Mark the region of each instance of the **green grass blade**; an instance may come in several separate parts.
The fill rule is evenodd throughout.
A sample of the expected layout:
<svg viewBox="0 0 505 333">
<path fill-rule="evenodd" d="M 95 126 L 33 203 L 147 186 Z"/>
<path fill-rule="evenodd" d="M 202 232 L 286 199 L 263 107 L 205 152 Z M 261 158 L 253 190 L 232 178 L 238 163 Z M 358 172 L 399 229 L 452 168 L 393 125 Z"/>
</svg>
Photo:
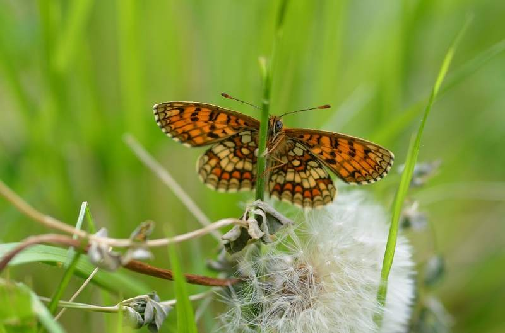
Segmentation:
<svg viewBox="0 0 505 333">
<path fill-rule="evenodd" d="M 2 306 L 0 309 L 0 323 L 4 324 L 9 328 L 4 330 L 8 332 L 34 332 L 35 328 L 35 322 L 33 319 L 37 318 L 43 328 L 51 333 L 64 333 L 63 329 L 54 319 L 46 307 L 40 301 L 35 293 L 26 286 L 20 283 L 11 283 L 0 279 L 0 303 Z M 0 332 L 2 332 L 2 328 L 0 325 Z"/>
<path fill-rule="evenodd" d="M 271 69 L 265 58 L 260 58 L 260 68 L 262 76 L 263 86 L 264 90 L 263 91 L 262 110 L 260 122 L 259 141 L 257 165 L 256 197 L 257 200 L 264 200 L 264 195 L 265 179 L 264 175 L 266 166 L 266 160 L 264 153 L 266 149 L 268 130 L 269 111 L 270 105 L 271 79 Z"/>
<path fill-rule="evenodd" d="M 455 39 L 445 56 L 434 85 L 420 125 L 418 130 L 411 140 L 404 169 L 393 205 L 392 219 L 387 242 L 386 247 L 381 274 L 381 281 L 377 295 L 377 299 L 382 309 L 386 302 L 386 298 L 388 283 L 388 279 L 394 257 L 399 226 L 399 222 L 403 205 L 412 177 L 414 169 L 419 153 L 422 135 L 425 125 L 433 104 L 436 98 L 454 55 L 455 49 L 467 28 L 470 21 L 467 21 Z M 382 320 L 383 313 L 375 315 L 375 320 L 380 327 Z"/>
<path fill-rule="evenodd" d="M 52 333 L 63 333 L 65 332 L 58 322 L 55 320 L 50 312 L 41 302 L 36 295 L 32 291 L 31 295 L 32 303 L 32 307 L 40 322 L 47 332 Z"/>
<path fill-rule="evenodd" d="M 177 251 L 174 245 L 169 245 L 168 248 L 170 261 L 174 276 L 174 285 L 176 298 L 177 328 L 177 333 L 196 333 L 197 329 L 192 306 L 189 297 L 185 278 L 183 275 Z"/>
<path fill-rule="evenodd" d="M 54 315 L 57 309 L 58 303 L 67 287 L 74 272 L 80 257 L 81 253 L 76 251 L 71 247 L 68 252 L 69 257 L 67 263 L 67 268 L 64 273 L 60 283 L 57 288 L 48 306 L 49 311 Z M 76 225 L 76 229 L 80 230 L 83 222 L 87 207 L 87 202 L 83 202 L 80 211 Z M 74 239 L 76 238 L 74 234 Z"/>
<path fill-rule="evenodd" d="M 268 132 L 268 126 L 271 97 L 273 68 L 275 63 L 276 48 L 282 35 L 282 28 L 284 23 L 289 0 L 283 0 L 280 4 L 278 9 L 275 27 L 275 34 L 273 42 L 272 51 L 270 59 L 260 57 L 259 61 L 260 69 L 263 85 L 262 111 L 260 120 L 259 141 L 257 167 L 256 195 L 255 196 L 256 200 L 264 200 L 265 177 L 266 159 L 264 155 L 266 148 Z"/>
<path fill-rule="evenodd" d="M 88 224 L 87 226 L 88 228 L 88 232 L 92 234 L 94 234 L 97 232 L 96 227 L 96 225 L 92 216 L 88 205 L 86 205 L 86 220 Z"/>
</svg>

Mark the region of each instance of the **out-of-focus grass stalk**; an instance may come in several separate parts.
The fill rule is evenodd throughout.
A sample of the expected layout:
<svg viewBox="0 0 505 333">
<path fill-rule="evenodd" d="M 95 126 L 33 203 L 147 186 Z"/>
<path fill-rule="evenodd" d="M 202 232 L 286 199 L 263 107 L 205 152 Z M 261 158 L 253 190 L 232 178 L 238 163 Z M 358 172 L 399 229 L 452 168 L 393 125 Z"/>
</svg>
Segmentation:
<svg viewBox="0 0 505 333">
<path fill-rule="evenodd" d="M 125 117 L 126 121 L 125 125 L 127 130 L 132 132 L 142 142 L 144 138 L 144 130 L 143 121 L 145 113 L 141 110 L 145 110 L 144 99 L 144 86 L 141 56 L 141 44 L 139 36 L 138 11 L 138 7 L 140 3 L 134 0 L 116 0 L 118 19 L 120 79 L 122 106 L 125 111 Z"/>
<path fill-rule="evenodd" d="M 381 274 L 381 281 L 377 295 L 377 300 L 380 305 L 380 309 L 383 309 L 386 302 L 386 297 L 388 285 L 388 279 L 390 270 L 393 263 L 399 226 L 399 222 L 405 198 L 408 191 L 419 152 L 420 148 L 422 135 L 428 116 L 442 84 L 454 55 L 455 49 L 471 21 L 467 20 L 447 52 L 445 56 L 434 85 L 420 125 L 416 134 L 412 137 L 408 152 L 404 170 L 400 182 L 393 205 L 392 214 L 392 219 L 387 242 L 386 247 Z M 383 312 L 377 314 L 374 318 L 379 327 L 382 325 Z"/>
<path fill-rule="evenodd" d="M 69 11 L 67 15 L 67 19 L 63 28 L 55 53 L 54 62 L 54 66 L 58 72 L 66 72 L 71 62 L 72 58 L 75 53 L 78 44 L 84 31 L 93 4 L 93 0 L 81 0 L 77 1 L 71 1 Z"/>
<path fill-rule="evenodd" d="M 505 39 L 499 42 L 494 44 L 489 48 L 480 53 L 476 56 L 457 69 L 452 71 L 452 74 L 447 78 L 446 82 L 437 95 L 441 96 L 456 86 L 478 70 L 491 60 L 505 51 Z M 412 105 L 402 112 L 395 118 L 389 122 L 378 128 L 377 132 L 371 135 L 372 140 L 385 144 L 385 143 L 390 142 L 402 132 L 420 113 L 423 109 L 423 105 L 428 101 L 429 97 L 426 98 Z"/>
<path fill-rule="evenodd" d="M 6 14 L 3 9 L 0 13 L 0 73 L 3 77 L 2 81 L 6 83 L 12 94 L 19 110 L 20 110 L 24 118 L 25 124 L 29 122 L 29 116 L 33 115 L 35 109 L 31 100 L 25 89 L 23 87 L 20 80 L 19 68 L 15 63 L 12 55 L 9 51 L 9 43 L 7 37 L 3 34 L 9 30 L 7 24 Z"/>
<path fill-rule="evenodd" d="M 282 0 L 277 14 L 275 29 L 275 33 L 270 60 L 260 56 L 260 69 L 262 76 L 263 86 L 262 111 L 260 121 L 259 141 L 256 179 L 256 200 L 264 200 L 264 193 L 266 177 L 265 173 L 266 163 L 266 158 L 264 155 L 266 148 L 268 132 L 268 125 L 271 96 L 273 74 L 273 70 L 275 63 L 276 48 L 282 36 L 282 28 L 288 3 L 289 0 Z"/>
</svg>

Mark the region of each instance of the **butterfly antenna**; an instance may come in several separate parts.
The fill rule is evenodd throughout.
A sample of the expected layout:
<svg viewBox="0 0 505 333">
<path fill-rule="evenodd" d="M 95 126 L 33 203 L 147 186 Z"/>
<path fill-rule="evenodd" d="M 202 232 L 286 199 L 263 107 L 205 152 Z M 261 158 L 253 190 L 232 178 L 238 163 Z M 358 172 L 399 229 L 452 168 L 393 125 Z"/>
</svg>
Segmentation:
<svg viewBox="0 0 505 333">
<path fill-rule="evenodd" d="M 282 117 L 286 115 L 287 115 L 304 111 L 314 110 L 319 109 L 327 109 L 331 107 L 329 104 L 325 104 L 325 105 L 303 109 L 292 111 L 285 113 L 279 116 Z"/>
<path fill-rule="evenodd" d="M 257 109 L 261 109 L 261 108 L 248 102 L 246 102 L 242 100 L 235 98 L 226 93 L 221 93 L 221 96 L 225 98 L 237 101 L 250 106 Z"/>
</svg>

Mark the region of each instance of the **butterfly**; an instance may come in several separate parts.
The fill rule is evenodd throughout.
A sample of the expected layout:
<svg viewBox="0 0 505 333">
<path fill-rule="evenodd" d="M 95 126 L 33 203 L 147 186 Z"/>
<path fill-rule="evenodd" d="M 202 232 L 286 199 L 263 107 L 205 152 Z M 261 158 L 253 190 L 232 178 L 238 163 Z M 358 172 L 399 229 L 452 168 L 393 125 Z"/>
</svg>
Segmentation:
<svg viewBox="0 0 505 333">
<path fill-rule="evenodd" d="M 346 183 L 357 184 L 369 184 L 381 179 L 389 172 L 395 158 L 392 152 L 372 142 L 359 138 L 338 133 L 307 129 L 285 128 L 281 117 L 287 114 L 279 116 L 270 116 L 269 121 L 267 145 L 267 165 L 266 174 L 260 176 L 268 176 L 266 188 L 270 196 L 307 209 L 320 207 L 330 203 L 334 200 L 337 190 L 327 170 L 331 171 Z M 155 119 L 158 125 L 165 134 L 187 146 L 193 147 L 210 146 L 197 162 L 197 172 L 202 182 L 212 189 L 223 192 L 233 192 L 254 189 L 257 178 L 256 169 L 260 122 L 255 118 L 211 104 L 185 101 L 173 101 L 153 105 Z M 227 99 L 231 96 L 223 94 Z M 325 108 L 330 106 L 317 107 Z"/>
</svg>

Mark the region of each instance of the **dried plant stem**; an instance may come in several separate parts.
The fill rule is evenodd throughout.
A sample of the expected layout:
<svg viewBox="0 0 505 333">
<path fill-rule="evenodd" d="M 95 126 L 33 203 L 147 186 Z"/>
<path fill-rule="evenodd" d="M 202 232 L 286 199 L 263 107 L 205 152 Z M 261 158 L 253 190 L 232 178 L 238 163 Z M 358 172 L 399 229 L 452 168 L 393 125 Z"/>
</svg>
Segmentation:
<svg viewBox="0 0 505 333">
<path fill-rule="evenodd" d="M 211 224 L 210 220 L 169 173 L 166 169 L 155 160 L 138 142 L 131 134 L 125 134 L 123 138 L 124 141 L 139 159 L 146 166 L 165 184 L 171 189 L 186 207 L 194 216 L 201 225 L 206 226 Z M 219 241 L 221 241 L 222 234 L 215 230 L 210 233 Z"/>
<path fill-rule="evenodd" d="M 129 239 L 119 239 L 104 237 L 100 237 L 75 228 L 63 222 L 52 217 L 39 212 L 25 201 L 0 180 L 0 194 L 10 202 L 22 213 L 39 223 L 47 227 L 77 236 L 81 239 L 86 239 L 106 245 L 117 247 L 129 247 L 135 244 Z M 144 244 L 148 247 L 158 247 L 165 246 L 172 243 L 177 243 L 202 236 L 220 228 L 234 224 L 243 224 L 242 220 L 231 218 L 217 221 L 197 230 L 170 238 L 166 238 L 150 240 Z"/>
<path fill-rule="evenodd" d="M 78 303 L 70 301 L 59 301 L 58 306 L 63 308 L 87 310 L 89 311 L 107 313 L 116 313 L 120 311 L 121 307 L 119 304 L 114 306 L 101 306 L 83 303 Z M 189 296 L 190 301 L 196 301 L 204 299 L 212 295 L 214 291 L 213 289 L 204 292 Z M 158 302 L 162 305 L 167 306 L 172 306 L 176 305 L 176 300 L 169 300 L 168 301 Z M 39 299 L 43 302 L 50 302 L 50 298 L 39 296 Z"/>
<path fill-rule="evenodd" d="M 38 244 L 46 243 L 63 245 L 76 248 L 77 249 L 81 247 L 81 242 L 68 236 L 56 234 L 47 234 L 43 235 L 32 236 L 27 238 L 16 247 L 5 255 L 0 262 L 0 273 L 14 257 L 28 247 Z M 132 260 L 125 265 L 124 268 L 146 275 L 168 280 L 173 280 L 173 273 L 171 270 L 159 268 L 136 260 Z M 185 278 L 188 283 L 206 286 L 217 286 L 219 287 L 232 285 L 242 281 L 239 279 L 223 279 L 191 274 L 184 274 Z M 88 249 L 84 249 L 85 253 Z"/>
<path fill-rule="evenodd" d="M 75 293 L 72 296 L 69 300 L 69 302 L 73 302 L 75 299 L 84 289 L 91 281 L 100 268 L 96 267 L 91 273 L 88 277 Z M 55 317 L 55 320 L 57 320 L 63 315 L 66 310 L 64 307 Z"/>
<path fill-rule="evenodd" d="M 163 269 L 152 266 L 140 261 L 132 260 L 127 265 L 123 266 L 128 269 L 142 274 L 173 281 L 173 273 L 171 270 Z M 193 284 L 205 286 L 216 286 L 220 287 L 225 286 L 229 286 L 237 283 L 241 281 L 241 279 L 232 278 L 230 279 L 213 278 L 209 277 L 191 274 L 184 274 L 185 278 L 188 283 Z"/>
<path fill-rule="evenodd" d="M 0 195 L 7 199 L 10 202 L 22 213 L 29 217 L 33 220 L 49 228 L 59 230 L 79 237 L 84 238 L 88 236 L 86 232 L 75 228 L 56 219 L 50 216 L 44 214 L 38 211 L 30 205 L 19 196 L 11 189 L 0 179 Z"/>
<path fill-rule="evenodd" d="M 54 234 L 47 234 L 43 235 L 31 236 L 27 238 L 12 250 L 5 255 L 0 262 L 0 273 L 15 256 L 24 250 L 29 247 L 37 244 L 48 243 L 54 243 L 71 247 L 79 248 L 81 245 L 80 241 L 64 235 Z"/>
</svg>

